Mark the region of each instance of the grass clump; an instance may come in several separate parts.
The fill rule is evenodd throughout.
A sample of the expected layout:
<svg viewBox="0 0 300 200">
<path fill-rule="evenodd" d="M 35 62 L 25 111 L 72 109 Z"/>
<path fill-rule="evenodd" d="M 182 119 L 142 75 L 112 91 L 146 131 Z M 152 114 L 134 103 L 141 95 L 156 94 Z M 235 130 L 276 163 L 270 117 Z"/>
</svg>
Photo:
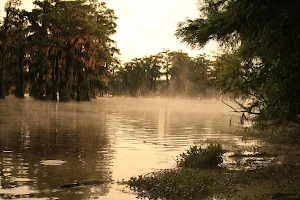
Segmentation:
<svg viewBox="0 0 300 200">
<path fill-rule="evenodd" d="M 164 170 L 146 175 L 136 177 L 132 177 L 127 183 L 133 191 L 137 193 L 139 197 L 154 199 L 170 199 L 174 200 L 181 199 L 202 199 L 211 195 L 216 192 L 224 191 L 228 189 L 224 184 L 220 184 L 218 177 L 210 172 L 201 172 L 197 170 L 191 169 L 170 169 L 168 170 Z"/>
<path fill-rule="evenodd" d="M 219 144 L 213 145 L 215 144 L 209 144 L 208 147 L 204 149 L 200 147 L 194 146 L 190 147 L 187 151 L 183 153 L 178 157 L 177 158 L 176 162 L 178 167 L 191 168 L 215 168 L 219 166 L 223 161 L 222 157 L 223 153 L 221 146 Z"/>
</svg>

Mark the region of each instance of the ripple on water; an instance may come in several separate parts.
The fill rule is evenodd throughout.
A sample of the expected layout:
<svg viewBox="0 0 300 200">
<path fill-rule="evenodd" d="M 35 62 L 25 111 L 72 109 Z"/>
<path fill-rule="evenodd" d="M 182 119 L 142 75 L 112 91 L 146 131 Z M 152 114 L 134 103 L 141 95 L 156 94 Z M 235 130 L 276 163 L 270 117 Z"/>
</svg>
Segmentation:
<svg viewBox="0 0 300 200">
<path fill-rule="evenodd" d="M 7 150 L 3 150 L 3 153 L 13 153 L 13 151 Z"/>
<path fill-rule="evenodd" d="M 28 186 L 19 186 L 21 187 L 17 187 L 5 189 L 0 189 L 0 194 L 3 195 L 25 195 L 37 193 L 39 192 L 36 190 L 34 190 Z"/>
<path fill-rule="evenodd" d="M 15 182 L 28 182 L 33 181 L 31 179 L 27 178 L 18 177 L 14 177 L 10 179 L 12 180 L 10 181 Z"/>
<path fill-rule="evenodd" d="M 102 99 L 87 103 L 71 103 L 65 104 L 49 102 L 23 101 L 6 105 L 6 101 L 0 102 L 0 116 L 1 120 L 0 137 L 0 180 L 0 198 L 9 199 L 16 198 L 31 199 L 41 197 L 45 199 L 75 199 L 132 200 L 136 199 L 135 195 L 120 193 L 114 184 L 91 187 L 88 186 L 71 190 L 56 190 L 60 184 L 77 182 L 91 179 L 100 180 L 121 180 L 160 169 L 171 168 L 175 166 L 177 156 L 192 145 L 198 145 L 205 148 L 209 143 L 220 143 L 224 149 L 234 152 L 238 150 L 245 151 L 262 145 L 256 141 L 244 140 L 242 136 L 237 136 L 227 133 L 236 129 L 229 126 L 229 118 L 224 117 L 221 113 L 230 115 L 229 110 L 223 103 L 199 101 L 164 100 L 117 98 Z M 261 158 L 248 156 L 244 158 L 224 158 L 224 164 L 233 167 L 239 164 L 241 168 L 264 162 Z"/>
<path fill-rule="evenodd" d="M 42 160 L 40 163 L 40 164 L 50 166 L 58 166 L 63 164 L 67 162 L 66 161 L 60 160 Z"/>
</svg>

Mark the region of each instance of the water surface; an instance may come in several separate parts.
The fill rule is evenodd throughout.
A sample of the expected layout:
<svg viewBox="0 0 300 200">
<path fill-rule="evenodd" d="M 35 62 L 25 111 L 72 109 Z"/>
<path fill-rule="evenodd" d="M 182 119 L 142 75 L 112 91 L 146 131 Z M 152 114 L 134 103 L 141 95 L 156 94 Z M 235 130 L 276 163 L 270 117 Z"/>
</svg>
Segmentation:
<svg viewBox="0 0 300 200">
<path fill-rule="evenodd" d="M 122 187 L 115 182 L 137 175 L 160 169 L 175 167 L 175 157 L 191 145 L 197 144 L 204 146 L 212 142 L 219 142 L 225 147 L 237 148 L 258 145 L 257 141 L 252 141 L 245 140 L 240 136 L 230 134 L 238 123 L 238 117 L 231 116 L 230 109 L 219 101 L 150 99 L 112 98 L 103 98 L 89 102 L 78 103 L 74 102 L 67 103 L 45 102 L 36 101 L 29 98 L 20 100 L 11 97 L 0 102 L 0 199 L 59 199 L 68 200 L 81 199 L 132 200 L 137 199 L 135 195 L 122 192 Z M 89 180 L 111 181 L 103 184 L 70 188 L 60 188 L 60 186 L 76 182 L 83 182 Z M 230 165 L 231 161 L 225 159 L 225 164 Z M 230 118 L 232 118 L 232 126 L 228 126 Z"/>
</svg>

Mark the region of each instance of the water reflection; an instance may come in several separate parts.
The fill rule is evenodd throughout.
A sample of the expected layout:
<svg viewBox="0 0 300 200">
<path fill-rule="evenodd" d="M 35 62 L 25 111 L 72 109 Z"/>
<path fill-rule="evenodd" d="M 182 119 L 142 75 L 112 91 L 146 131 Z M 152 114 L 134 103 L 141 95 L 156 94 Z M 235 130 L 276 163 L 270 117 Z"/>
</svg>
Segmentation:
<svg viewBox="0 0 300 200">
<path fill-rule="evenodd" d="M 89 112 L 83 111 L 82 105 L 76 104 L 63 104 L 29 101 L 24 100 L 15 102 L 5 101 L 6 105 L 0 107 L 1 111 L 1 118 L 5 123 L 1 123 L 0 140 L 0 197 L 6 198 L 23 197 L 21 198 L 46 197 L 55 197 L 61 199 L 84 199 L 94 195 L 102 196 L 109 192 L 109 184 L 100 185 L 97 190 L 90 190 L 90 188 L 81 188 L 71 191 L 63 191 L 59 189 L 60 185 L 93 179 L 100 180 L 111 180 L 111 169 L 112 161 L 114 157 L 114 151 L 111 147 L 113 142 L 113 137 L 107 134 L 106 119 L 98 113 L 91 116 Z"/>
<path fill-rule="evenodd" d="M 165 117 L 168 116 L 166 105 L 167 106 L 166 102 L 164 102 L 160 107 L 159 109 L 158 120 L 156 120 L 158 125 L 157 124 L 158 135 L 160 142 L 161 140 L 162 142 L 165 137 L 166 126 L 168 122 L 167 118 Z"/>
<path fill-rule="evenodd" d="M 195 144 L 204 146 L 210 143 L 220 143 L 226 148 L 236 149 L 247 148 L 251 146 L 247 141 L 243 141 L 241 137 L 228 134 L 235 127 L 229 127 L 229 118 L 222 117 L 221 113 L 229 113 L 228 108 L 221 103 L 214 101 L 198 101 L 155 99 L 105 98 L 91 102 L 81 103 L 66 103 L 38 102 L 28 98 L 23 101 L 11 98 L 0 102 L 0 198 L 8 199 L 15 198 L 32 199 L 36 198 L 69 199 L 118 199 L 133 200 L 136 196 L 120 192 L 117 185 L 112 183 L 70 188 L 60 188 L 61 185 L 92 180 L 118 180 L 127 179 L 132 176 L 160 169 L 174 167 L 174 158 L 191 145 Z M 225 161 L 229 164 L 236 161 Z M 255 146 L 261 145 L 256 141 Z"/>
</svg>

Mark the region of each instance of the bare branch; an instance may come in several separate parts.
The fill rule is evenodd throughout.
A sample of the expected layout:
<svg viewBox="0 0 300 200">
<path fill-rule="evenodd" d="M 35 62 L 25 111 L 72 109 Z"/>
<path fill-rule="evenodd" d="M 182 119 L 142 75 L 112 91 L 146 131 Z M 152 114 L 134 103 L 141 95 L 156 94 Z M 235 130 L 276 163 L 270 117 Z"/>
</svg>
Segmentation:
<svg viewBox="0 0 300 200">
<path fill-rule="evenodd" d="M 229 107 L 235 111 L 233 112 L 241 112 L 239 111 L 238 111 L 233 107 L 226 103 L 222 100 L 220 101 Z"/>
<path fill-rule="evenodd" d="M 252 112 L 247 110 L 247 108 L 246 108 L 241 104 L 235 100 L 233 100 L 234 102 L 241 106 L 244 110 L 237 110 L 233 107 L 230 105 L 226 103 L 222 100 L 221 102 L 223 103 L 232 109 L 234 110 L 232 112 L 242 113 L 246 113 L 251 114 L 258 115 L 261 113 Z"/>
</svg>

